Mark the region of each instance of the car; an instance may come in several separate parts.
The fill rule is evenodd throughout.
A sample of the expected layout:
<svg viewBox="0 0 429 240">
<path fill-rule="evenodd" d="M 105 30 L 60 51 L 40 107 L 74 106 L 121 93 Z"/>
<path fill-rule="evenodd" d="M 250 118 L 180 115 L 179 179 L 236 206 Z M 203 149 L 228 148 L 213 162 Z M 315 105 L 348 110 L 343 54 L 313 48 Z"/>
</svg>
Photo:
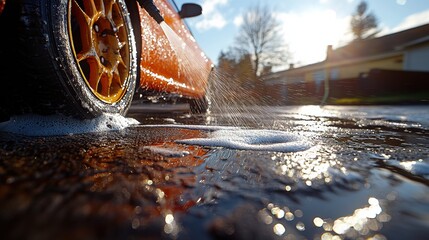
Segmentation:
<svg viewBox="0 0 429 240">
<path fill-rule="evenodd" d="M 213 63 L 204 53 L 194 38 L 184 18 L 197 16 L 203 12 L 201 6 L 191 3 L 184 3 L 179 10 L 174 0 L 153 0 L 154 5 L 164 19 L 160 24 L 135 0 L 0 0 L 0 29 L 2 33 L 0 39 L 0 79 L 3 91 L 0 97 L 0 110 L 3 119 L 14 115 L 30 113 L 41 114 L 61 114 L 85 119 L 94 118 L 106 113 L 126 115 L 134 99 L 158 97 L 165 99 L 175 99 L 189 103 L 191 111 L 195 113 L 205 113 L 209 106 L 207 92 L 209 82 L 213 73 Z"/>
</svg>

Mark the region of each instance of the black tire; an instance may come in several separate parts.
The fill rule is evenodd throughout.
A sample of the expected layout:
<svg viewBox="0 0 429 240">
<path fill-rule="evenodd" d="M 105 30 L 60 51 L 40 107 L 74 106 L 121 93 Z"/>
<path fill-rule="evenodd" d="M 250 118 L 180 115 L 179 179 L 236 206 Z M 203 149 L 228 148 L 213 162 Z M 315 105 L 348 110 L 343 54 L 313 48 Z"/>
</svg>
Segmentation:
<svg viewBox="0 0 429 240">
<path fill-rule="evenodd" d="M 204 97 L 195 99 L 189 99 L 188 102 L 190 106 L 190 109 L 191 113 L 196 114 L 204 114 L 208 112 L 209 111 L 210 103 L 209 99 L 205 96 Z"/>
<path fill-rule="evenodd" d="M 13 24 L 17 22 L 13 20 L 18 19 L 17 14 L 19 12 L 16 8 L 16 1 L 10 1 L 9 0 L 0 16 L 0 27 L 2 34 L 0 37 L 0 82 L 2 90 L 0 96 L 0 122 L 8 120 L 13 110 L 16 110 L 15 106 L 19 101 L 15 94 L 18 85 L 19 75 L 14 75 L 11 69 L 16 68 L 16 62 L 17 58 L 12 54 L 13 50 L 18 48 L 15 45 L 17 41 L 17 25 Z"/>
<path fill-rule="evenodd" d="M 129 109 L 135 89 L 137 70 L 137 62 L 136 45 L 131 20 L 124 0 L 113 1 L 108 0 L 94 1 L 101 4 L 90 5 L 91 0 L 11 0 L 6 6 L 11 5 L 5 18 L 11 27 L 6 40 L 14 47 L 13 51 L 5 50 L 9 59 L 17 59 L 8 63 L 15 66 L 18 72 L 9 75 L 4 81 L 8 81 L 15 92 L 8 97 L 9 103 L 5 108 L 12 114 L 30 112 L 40 114 L 47 114 L 60 113 L 81 118 L 93 118 L 105 113 L 116 113 L 125 115 Z M 91 11 L 98 14 L 92 16 Z"/>
</svg>

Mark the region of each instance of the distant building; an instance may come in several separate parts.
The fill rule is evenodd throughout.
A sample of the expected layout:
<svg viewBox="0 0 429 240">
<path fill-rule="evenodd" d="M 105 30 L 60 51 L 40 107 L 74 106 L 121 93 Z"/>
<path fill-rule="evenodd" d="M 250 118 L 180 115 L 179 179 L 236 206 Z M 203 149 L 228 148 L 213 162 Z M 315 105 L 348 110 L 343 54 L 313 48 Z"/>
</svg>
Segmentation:
<svg viewBox="0 0 429 240">
<path fill-rule="evenodd" d="M 361 40 L 356 40 L 345 46 L 335 49 L 331 46 L 327 46 L 327 56 L 324 61 L 296 68 L 292 66 L 287 70 L 270 74 L 264 78 L 266 85 L 276 90 L 278 97 L 283 97 L 286 103 L 301 103 L 305 104 L 326 101 L 333 103 L 349 102 L 358 98 L 364 98 L 403 94 L 412 94 L 418 92 L 427 91 L 422 95 L 429 98 L 429 24 L 376 38 Z"/>
</svg>

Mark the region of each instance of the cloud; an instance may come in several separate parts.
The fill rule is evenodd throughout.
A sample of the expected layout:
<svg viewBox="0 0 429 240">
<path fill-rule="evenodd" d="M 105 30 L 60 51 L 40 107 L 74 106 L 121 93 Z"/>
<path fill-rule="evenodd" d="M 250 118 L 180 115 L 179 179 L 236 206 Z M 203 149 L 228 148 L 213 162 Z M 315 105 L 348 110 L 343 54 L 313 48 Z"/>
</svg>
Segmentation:
<svg viewBox="0 0 429 240">
<path fill-rule="evenodd" d="M 240 14 L 240 16 L 236 16 L 233 21 L 234 25 L 238 27 L 239 26 L 243 23 L 243 18 Z"/>
<path fill-rule="evenodd" d="M 405 5 L 407 2 L 407 0 L 398 0 L 396 1 L 398 5 Z"/>
<path fill-rule="evenodd" d="M 204 30 L 208 30 L 214 28 L 220 29 L 224 27 L 227 23 L 226 19 L 225 18 L 221 12 L 220 12 L 218 7 L 223 5 L 227 5 L 228 4 L 228 0 L 204 0 L 202 4 L 203 12 L 203 19 L 195 24 L 195 25 L 197 29 L 202 31 Z"/>
<path fill-rule="evenodd" d="M 204 0 L 202 4 L 203 10 L 205 15 L 206 14 L 210 14 L 217 11 L 216 7 L 219 5 L 226 5 L 228 2 L 228 0 Z"/>
<path fill-rule="evenodd" d="M 425 24 L 429 23 L 429 10 L 425 10 L 425 11 L 418 13 L 413 14 L 407 17 L 397 26 L 392 29 L 392 32 L 396 32 L 419 26 Z"/>
<path fill-rule="evenodd" d="M 397 25 L 397 26 L 391 27 L 384 25 L 380 25 L 381 32 L 377 35 L 380 36 L 386 35 L 405 30 L 419 26 L 429 23 L 429 8 L 428 10 L 410 15 Z"/>
<path fill-rule="evenodd" d="M 226 24 L 227 23 L 224 17 L 220 13 L 216 12 L 205 18 L 201 21 L 196 23 L 196 28 L 199 30 L 208 30 L 213 28 L 222 29 Z"/>
</svg>

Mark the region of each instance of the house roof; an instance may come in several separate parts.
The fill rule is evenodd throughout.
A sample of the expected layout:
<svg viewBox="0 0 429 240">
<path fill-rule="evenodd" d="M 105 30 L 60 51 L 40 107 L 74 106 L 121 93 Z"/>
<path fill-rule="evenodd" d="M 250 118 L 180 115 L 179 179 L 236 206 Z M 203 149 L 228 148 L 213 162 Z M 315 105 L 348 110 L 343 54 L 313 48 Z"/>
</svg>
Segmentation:
<svg viewBox="0 0 429 240">
<path fill-rule="evenodd" d="M 264 80 L 270 81 L 279 79 L 286 76 L 300 75 L 305 72 L 319 69 L 325 65 L 328 59 L 330 64 L 347 63 L 363 60 L 361 59 L 375 59 L 378 57 L 392 56 L 398 54 L 407 48 L 418 44 L 429 43 L 429 24 L 425 24 L 420 26 L 375 38 L 360 40 L 356 40 L 345 46 L 335 49 L 328 50 L 328 56 L 326 60 L 319 62 L 295 68 L 291 68 L 283 71 L 272 73 L 264 77 Z"/>
<path fill-rule="evenodd" d="M 345 46 L 333 50 L 329 55 L 328 60 L 336 62 L 337 61 L 349 60 L 352 58 L 361 58 L 384 54 L 402 50 L 405 47 L 411 46 L 415 44 L 425 42 L 429 42 L 429 24 L 426 24 L 413 28 L 376 38 L 361 40 L 356 40 Z"/>
</svg>

